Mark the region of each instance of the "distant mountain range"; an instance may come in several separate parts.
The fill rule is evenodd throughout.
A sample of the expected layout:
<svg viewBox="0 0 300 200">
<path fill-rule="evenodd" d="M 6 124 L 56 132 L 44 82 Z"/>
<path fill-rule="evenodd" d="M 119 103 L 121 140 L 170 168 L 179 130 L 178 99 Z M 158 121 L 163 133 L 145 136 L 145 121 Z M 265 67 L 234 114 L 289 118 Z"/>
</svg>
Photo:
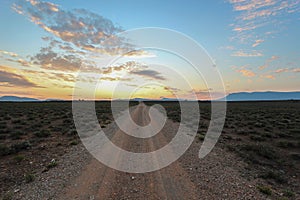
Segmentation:
<svg viewBox="0 0 300 200">
<path fill-rule="evenodd" d="M 232 93 L 227 96 L 226 95 L 226 100 L 229 101 L 258 101 L 277 100 L 300 100 L 300 92 L 278 92 L 269 91 L 265 92 L 246 92 Z"/>
<path fill-rule="evenodd" d="M 300 92 L 280 92 L 268 91 L 266 92 L 246 92 L 232 93 L 226 96 L 226 100 L 229 101 L 262 101 L 283 100 L 300 100 Z M 13 96 L 2 96 L 1 98 L 0 96 L 0 101 L 19 102 L 28 102 L 49 101 L 62 101 L 64 100 L 58 99 L 50 99 L 42 100 L 34 98 L 23 97 Z M 154 99 L 139 98 L 135 98 L 131 100 L 134 101 L 178 101 L 178 99 L 172 98 L 161 98 L 160 100 Z M 187 99 L 179 99 L 179 101 L 184 101 Z M 224 100 L 224 98 L 222 99 L 218 99 L 220 100 Z"/>
<path fill-rule="evenodd" d="M 172 98 L 168 98 L 154 99 L 139 98 L 130 99 L 133 101 L 186 101 L 186 99 L 180 99 Z"/>
<path fill-rule="evenodd" d="M 47 99 L 43 100 L 34 98 L 23 97 L 13 96 L 2 96 L 1 98 L 0 96 L 0 101 L 13 102 L 32 102 L 47 101 L 63 101 L 65 100 L 57 99 Z"/>
<path fill-rule="evenodd" d="M 4 101 L 17 102 L 32 102 L 41 101 L 38 99 L 25 97 L 11 96 L 2 96 L 1 98 L 0 96 L 0 101 Z"/>
</svg>

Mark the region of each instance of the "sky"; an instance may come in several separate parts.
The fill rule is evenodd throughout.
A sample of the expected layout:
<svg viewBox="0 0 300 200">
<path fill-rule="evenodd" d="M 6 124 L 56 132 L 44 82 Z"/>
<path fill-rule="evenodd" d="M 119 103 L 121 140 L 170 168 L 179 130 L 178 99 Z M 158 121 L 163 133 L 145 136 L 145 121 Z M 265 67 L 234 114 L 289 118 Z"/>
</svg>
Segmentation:
<svg viewBox="0 0 300 200">
<path fill-rule="evenodd" d="M 30 97 L 42 99 L 54 99 L 91 98 L 90 94 L 98 99 L 127 98 L 195 98 L 199 99 L 218 98 L 227 93 L 261 91 L 300 91 L 300 39 L 300 0 L 205 0 L 201 1 L 157 0 L 146 1 L 134 0 L 63 0 L 40 1 L 36 0 L 0 0 L 0 96 L 10 95 Z M 204 52 L 199 52 L 199 57 L 205 52 L 212 62 L 202 61 L 201 70 L 209 70 L 212 65 L 219 71 L 222 84 L 218 86 L 210 86 L 217 78 L 213 76 L 199 76 L 191 63 L 178 55 L 158 49 L 138 49 L 135 44 L 119 35 L 124 32 L 149 27 L 155 27 L 183 34 L 203 47 Z M 174 39 L 174 44 L 179 47 L 184 46 L 179 40 Z M 188 54 L 198 53 L 185 49 Z M 161 41 L 173 40 L 171 36 Z M 105 61 L 116 59 L 108 65 Z M 147 39 L 147 34 L 143 36 Z"/>
</svg>

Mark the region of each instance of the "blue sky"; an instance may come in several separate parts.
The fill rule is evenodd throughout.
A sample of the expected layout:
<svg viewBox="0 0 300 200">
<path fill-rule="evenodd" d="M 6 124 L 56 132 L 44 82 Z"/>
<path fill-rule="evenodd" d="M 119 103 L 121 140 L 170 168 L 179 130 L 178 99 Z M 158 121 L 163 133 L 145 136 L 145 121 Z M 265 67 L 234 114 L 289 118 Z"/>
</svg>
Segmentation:
<svg viewBox="0 0 300 200">
<path fill-rule="evenodd" d="M 300 42 L 298 38 L 300 31 L 300 0 L 281 1 L 277 0 L 248 0 L 180 1 L 140 1 L 136 0 L 120 1 L 109 0 L 105 1 L 82 1 L 78 0 L 56 1 L 17 1 L 3 0 L 0 4 L 0 27 L 1 31 L 0 42 L 0 95 L 19 95 L 43 98 L 70 98 L 76 75 L 76 67 L 80 67 L 81 63 L 96 62 L 88 55 L 85 45 L 90 44 L 86 39 L 76 43 L 74 33 L 72 37 L 61 34 L 70 31 L 63 27 L 58 27 L 60 22 L 54 19 L 62 13 L 66 16 L 76 15 L 75 9 L 83 9 L 89 12 L 81 15 L 91 18 L 105 18 L 104 22 L 111 21 L 115 30 L 111 34 L 117 33 L 118 26 L 125 30 L 147 27 L 158 27 L 171 29 L 189 36 L 203 46 L 213 59 L 222 75 L 227 93 L 243 91 L 294 91 L 299 90 L 300 54 Z M 70 51 L 66 52 L 59 48 L 57 48 L 64 44 L 78 51 L 84 51 L 85 55 L 77 59 L 79 54 L 70 55 Z M 121 78 L 117 77 L 119 72 L 114 74 L 106 74 L 107 83 L 102 83 L 108 88 Z M 49 47 L 51 42 L 57 41 L 56 46 L 49 50 L 47 56 L 54 52 L 60 53 L 55 57 L 50 58 L 45 56 L 45 51 L 41 53 L 41 48 Z M 210 88 L 201 88 L 203 84 L 194 85 L 194 90 L 200 94 Z M 110 93 L 103 94 L 99 93 L 99 98 L 110 98 Z M 149 81 L 150 76 L 144 75 L 136 79 L 145 78 Z M 159 95 L 166 96 L 170 93 L 162 91 Z M 157 51 L 159 59 L 152 58 L 152 61 L 163 59 Z M 122 69 L 130 71 L 132 66 L 127 66 Z M 152 75 L 164 72 L 151 71 Z M 139 61 L 149 62 L 150 58 Z M 169 62 L 170 66 L 178 64 Z M 32 16 L 39 17 L 30 20 Z M 80 31 L 72 29 L 73 33 Z M 60 77 L 59 81 L 54 77 Z M 145 73 L 150 71 L 144 70 Z M 155 76 L 151 78 L 155 80 Z"/>
</svg>

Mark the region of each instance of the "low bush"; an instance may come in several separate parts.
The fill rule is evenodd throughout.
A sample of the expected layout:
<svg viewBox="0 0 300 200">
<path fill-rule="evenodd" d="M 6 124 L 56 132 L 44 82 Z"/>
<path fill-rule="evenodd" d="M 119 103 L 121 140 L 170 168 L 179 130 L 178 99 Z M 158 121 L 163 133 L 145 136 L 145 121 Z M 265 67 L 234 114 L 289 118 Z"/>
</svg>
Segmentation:
<svg viewBox="0 0 300 200">
<path fill-rule="evenodd" d="M 2 156 L 7 155 L 11 152 L 10 151 L 9 147 L 5 146 L 7 145 L 1 144 L 0 145 L 0 155 Z"/>
<path fill-rule="evenodd" d="M 282 184 L 287 182 L 287 179 L 282 175 L 284 174 L 271 170 L 269 171 L 268 171 L 261 175 L 262 178 L 267 179 L 272 179 L 276 181 L 278 183 Z"/>
<path fill-rule="evenodd" d="M 26 173 L 24 176 L 25 182 L 28 183 L 33 182 L 35 178 L 34 174 L 30 173 Z"/>
<path fill-rule="evenodd" d="M 268 195 L 272 195 L 272 191 L 270 187 L 266 186 L 260 186 L 262 185 L 258 186 L 257 185 L 257 189 L 262 193 Z"/>
<path fill-rule="evenodd" d="M 40 138 L 49 137 L 51 135 L 49 130 L 41 130 L 43 131 L 36 132 L 35 135 L 36 136 Z"/>
</svg>

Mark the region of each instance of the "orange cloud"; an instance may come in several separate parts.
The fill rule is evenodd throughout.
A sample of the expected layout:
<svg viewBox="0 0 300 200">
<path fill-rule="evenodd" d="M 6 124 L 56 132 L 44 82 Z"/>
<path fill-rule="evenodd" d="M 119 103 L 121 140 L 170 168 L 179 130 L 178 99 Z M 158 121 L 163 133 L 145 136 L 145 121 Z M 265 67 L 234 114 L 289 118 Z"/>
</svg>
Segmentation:
<svg viewBox="0 0 300 200">
<path fill-rule="evenodd" d="M 257 75 L 253 72 L 253 71 L 245 69 L 241 69 L 239 70 L 235 70 L 238 72 L 242 74 L 243 76 L 248 77 L 253 77 Z"/>
<path fill-rule="evenodd" d="M 262 78 L 270 79 L 275 80 L 275 76 L 271 75 L 261 75 Z"/>
<path fill-rule="evenodd" d="M 262 70 L 268 67 L 267 65 L 263 65 L 258 68 L 261 70 Z"/>
</svg>

